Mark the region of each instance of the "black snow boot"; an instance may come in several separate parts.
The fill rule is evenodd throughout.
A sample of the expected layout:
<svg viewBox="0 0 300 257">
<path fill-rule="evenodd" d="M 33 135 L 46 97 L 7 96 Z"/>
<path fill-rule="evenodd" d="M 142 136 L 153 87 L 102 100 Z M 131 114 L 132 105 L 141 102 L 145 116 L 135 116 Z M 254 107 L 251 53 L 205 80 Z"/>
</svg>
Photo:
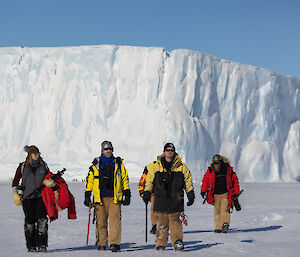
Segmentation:
<svg viewBox="0 0 300 257">
<path fill-rule="evenodd" d="M 223 223 L 222 227 L 222 231 L 223 233 L 227 233 L 229 229 L 229 225 L 226 221 L 225 223 Z"/>
<path fill-rule="evenodd" d="M 29 224 L 25 222 L 24 227 L 25 236 L 27 249 L 28 249 L 28 252 L 35 252 L 36 250 L 36 239 L 35 241 L 36 233 L 35 224 Z"/>
<path fill-rule="evenodd" d="M 183 251 L 184 247 L 184 244 L 182 240 L 176 240 L 174 244 L 174 247 L 176 251 Z"/>
<path fill-rule="evenodd" d="M 165 250 L 165 246 L 158 246 L 157 245 L 156 250 L 160 251 L 164 251 Z"/>
<path fill-rule="evenodd" d="M 46 218 L 39 218 L 37 222 L 37 247 L 42 249 L 40 250 L 42 250 L 48 246 L 48 219 Z"/>
<path fill-rule="evenodd" d="M 98 246 L 98 250 L 102 251 L 100 250 L 106 250 L 106 246 L 104 245 L 100 246 Z"/>
<path fill-rule="evenodd" d="M 47 246 L 45 245 L 41 245 L 37 247 L 37 252 L 45 252 L 43 253 L 47 252 Z"/>
<path fill-rule="evenodd" d="M 150 234 L 156 234 L 156 230 L 157 226 L 158 225 L 154 224 L 151 229 L 150 232 Z"/>
<path fill-rule="evenodd" d="M 215 229 L 214 232 L 217 233 L 222 233 L 222 230 L 218 229 Z"/>
<path fill-rule="evenodd" d="M 29 249 L 28 247 L 28 252 L 36 252 L 36 248 L 34 247 L 30 247 Z"/>
<path fill-rule="evenodd" d="M 113 252 L 117 252 L 120 251 L 120 245 L 115 244 L 111 244 L 110 246 L 110 250 Z"/>
</svg>

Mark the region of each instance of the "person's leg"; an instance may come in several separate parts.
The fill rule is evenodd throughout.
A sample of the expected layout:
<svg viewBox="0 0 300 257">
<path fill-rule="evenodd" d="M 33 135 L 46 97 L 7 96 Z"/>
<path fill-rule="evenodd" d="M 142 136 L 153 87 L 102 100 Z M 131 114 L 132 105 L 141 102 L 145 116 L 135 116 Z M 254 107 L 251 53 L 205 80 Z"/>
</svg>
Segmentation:
<svg viewBox="0 0 300 257">
<path fill-rule="evenodd" d="M 152 227 L 150 231 L 151 234 L 156 234 L 157 229 L 157 225 L 158 219 L 156 212 L 153 211 L 154 204 L 155 198 L 154 200 L 154 196 L 152 193 L 151 198 L 151 205 L 150 209 L 151 213 L 151 221 Z"/>
<path fill-rule="evenodd" d="M 226 233 L 228 231 L 230 223 L 230 212 L 228 200 L 228 193 L 223 193 L 225 194 L 220 195 L 220 222 L 222 227 L 222 231 Z"/>
<path fill-rule="evenodd" d="M 215 227 L 215 231 L 221 231 L 222 225 L 220 213 L 221 211 L 221 198 L 219 194 L 215 194 L 214 197 L 214 217 Z"/>
<path fill-rule="evenodd" d="M 175 248 L 175 242 L 178 241 L 178 240 L 182 242 L 183 240 L 183 231 L 182 224 L 180 220 L 180 212 L 176 212 L 174 213 L 168 214 L 169 220 L 170 231 L 171 239 L 172 246 Z"/>
<path fill-rule="evenodd" d="M 37 228 L 36 235 L 37 233 L 36 240 L 36 244 L 38 248 L 38 251 L 46 251 L 46 247 L 48 246 L 48 223 L 47 212 L 44 204 L 42 198 L 37 198 L 39 199 L 35 199 L 35 215 L 37 222 Z"/>
<path fill-rule="evenodd" d="M 30 200 L 28 199 L 23 201 L 23 205 L 22 205 L 25 216 L 24 229 L 26 244 L 28 251 L 35 251 L 36 249 L 35 233 L 36 229 L 35 211 L 33 200 Z"/>
<path fill-rule="evenodd" d="M 121 241 L 121 204 L 117 203 L 114 203 L 114 199 L 113 197 L 109 197 L 108 211 L 109 227 L 109 235 L 108 244 L 110 245 L 114 244 L 119 246 Z"/>
<path fill-rule="evenodd" d="M 162 246 L 165 247 L 167 246 L 169 230 L 169 221 L 168 214 L 159 212 L 157 212 L 158 220 L 157 226 L 156 241 L 156 247 Z"/>
<path fill-rule="evenodd" d="M 107 238 L 107 220 L 108 216 L 107 209 L 107 202 L 104 197 L 102 200 L 103 205 L 97 204 L 95 206 L 96 216 L 97 220 L 96 224 L 98 233 L 98 240 L 97 245 L 100 246 L 106 246 Z"/>
</svg>

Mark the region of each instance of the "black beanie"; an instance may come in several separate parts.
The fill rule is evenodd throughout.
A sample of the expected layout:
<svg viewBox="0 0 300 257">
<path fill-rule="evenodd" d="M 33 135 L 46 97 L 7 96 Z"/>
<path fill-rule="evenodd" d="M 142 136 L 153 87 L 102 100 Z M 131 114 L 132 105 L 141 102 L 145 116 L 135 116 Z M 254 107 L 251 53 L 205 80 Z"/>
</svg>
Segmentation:
<svg viewBox="0 0 300 257">
<path fill-rule="evenodd" d="M 163 149 L 164 153 L 166 149 L 170 147 L 174 149 L 174 151 L 176 151 L 175 147 L 173 143 L 166 143 L 164 147 L 164 151 Z"/>
</svg>

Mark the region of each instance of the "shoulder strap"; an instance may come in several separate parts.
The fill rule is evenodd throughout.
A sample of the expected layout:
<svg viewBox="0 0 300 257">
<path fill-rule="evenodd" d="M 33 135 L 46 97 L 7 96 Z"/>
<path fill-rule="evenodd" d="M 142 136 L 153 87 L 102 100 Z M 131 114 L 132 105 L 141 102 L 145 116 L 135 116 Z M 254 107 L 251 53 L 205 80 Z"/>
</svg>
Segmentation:
<svg viewBox="0 0 300 257">
<path fill-rule="evenodd" d="M 121 157 L 117 156 L 119 157 L 116 157 L 116 162 L 118 166 L 119 169 L 121 169 L 122 160 Z"/>
</svg>

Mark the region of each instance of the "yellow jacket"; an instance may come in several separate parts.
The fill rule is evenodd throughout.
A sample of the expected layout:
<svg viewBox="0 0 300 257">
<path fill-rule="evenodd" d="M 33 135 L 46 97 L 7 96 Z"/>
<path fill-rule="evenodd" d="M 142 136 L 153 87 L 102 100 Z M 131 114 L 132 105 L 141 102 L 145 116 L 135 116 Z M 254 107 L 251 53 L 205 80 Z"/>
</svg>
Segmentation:
<svg viewBox="0 0 300 257">
<path fill-rule="evenodd" d="M 114 203 L 122 202 L 123 198 L 123 191 L 127 189 L 129 189 L 129 179 L 127 171 L 121 159 L 119 164 L 118 158 L 121 158 L 119 157 L 115 158 L 114 182 Z M 99 168 L 100 162 L 100 158 L 98 157 L 93 161 L 93 165 L 90 168 L 88 174 L 86 178 L 85 187 L 85 191 L 93 191 L 94 197 L 94 202 L 96 203 L 100 203 L 102 206 L 100 187 L 100 166 Z"/>
<path fill-rule="evenodd" d="M 151 193 L 154 193 L 155 200 L 153 210 L 160 212 L 182 212 L 184 209 L 184 189 L 188 193 L 193 190 L 192 176 L 189 170 L 186 165 L 182 162 L 180 157 L 176 155 L 170 170 L 170 172 L 165 169 L 162 164 L 161 160 L 164 155 L 164 153 L 158 157 L 156 162 L 151 165 L 147 166 L 148 172 L 146 179 L 145 192 L 148 191 Z"/>
</svg>

